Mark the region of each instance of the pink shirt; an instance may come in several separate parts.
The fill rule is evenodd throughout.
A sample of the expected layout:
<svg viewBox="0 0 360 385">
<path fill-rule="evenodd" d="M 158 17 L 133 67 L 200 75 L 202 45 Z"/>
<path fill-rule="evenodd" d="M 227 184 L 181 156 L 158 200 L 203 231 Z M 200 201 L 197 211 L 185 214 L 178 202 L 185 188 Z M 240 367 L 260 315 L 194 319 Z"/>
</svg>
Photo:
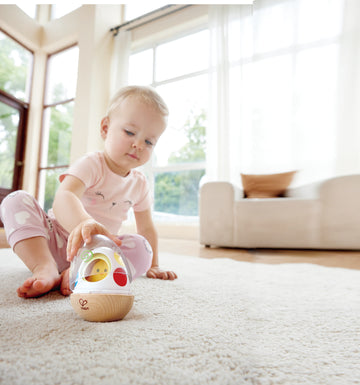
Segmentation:
<svg viewBox="0 0 360 385">
<path fill-rule="evenodd" d="M 135 212 L 145 211 L 151 207 L 152 199 L 146 178 L 140 171 L 133 169 L 125 178 L 112 172 L 107 165 L 102 152 L 95 152 L 86 155 L 73 164 L 66 173 L 60 176 L 60 182 L 64 179 L 66 175 L 73 175 L 82 181 L 85 185 L 86 189 L 82 198 L 82 202 L 86 210 L 93 218 L 101 223 L 111 232 L 117 234 L 123 221 L 127 219 L 128 210 L 132 207 Z"/>
</svg>

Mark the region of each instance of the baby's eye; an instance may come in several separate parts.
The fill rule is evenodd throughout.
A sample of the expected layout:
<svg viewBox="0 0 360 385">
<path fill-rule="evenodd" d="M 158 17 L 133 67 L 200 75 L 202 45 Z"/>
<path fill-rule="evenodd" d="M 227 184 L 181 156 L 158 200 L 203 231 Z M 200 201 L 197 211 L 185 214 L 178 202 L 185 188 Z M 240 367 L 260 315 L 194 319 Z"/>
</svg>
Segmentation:
<svg viewBox="0 0 360 385">
<path fill-rule="evenodd" d="M 145 140 L 145 143 L 150 146 L 153 146 L 153 143 L 151 141 L 147 140 Z"/>
<path fill-rule="evenodd" d="M 135 135 L 134 134 L 134 133 L 126 129 L 124 129 L 124 133 L 125 131 L 126 135 L 131 136 Z"/>
</svg>

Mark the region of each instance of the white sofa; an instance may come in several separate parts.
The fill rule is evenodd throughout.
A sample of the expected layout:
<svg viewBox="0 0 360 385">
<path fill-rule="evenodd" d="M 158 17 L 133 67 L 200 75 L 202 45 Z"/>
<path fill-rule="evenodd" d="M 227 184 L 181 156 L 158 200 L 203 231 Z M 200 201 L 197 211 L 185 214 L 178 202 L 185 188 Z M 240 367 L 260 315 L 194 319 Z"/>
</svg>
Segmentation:
<svg viewBox="0 0 360 385">
<path fill-rule="evenodd" d="M 360 175 L 349 175 L 333 178 L 305 186 L 287 189 L 284 197 L 252 199 L 244 198 L 244 193 L 240 188 L 227 182 L 207 182 L 200 189 L 199 213 L 200 217 L 200 243 L 207 246 L 215 246 L 245 248 L 276 248 L 299 249 L 329 249 L 360 250 Z"/>
</svg>

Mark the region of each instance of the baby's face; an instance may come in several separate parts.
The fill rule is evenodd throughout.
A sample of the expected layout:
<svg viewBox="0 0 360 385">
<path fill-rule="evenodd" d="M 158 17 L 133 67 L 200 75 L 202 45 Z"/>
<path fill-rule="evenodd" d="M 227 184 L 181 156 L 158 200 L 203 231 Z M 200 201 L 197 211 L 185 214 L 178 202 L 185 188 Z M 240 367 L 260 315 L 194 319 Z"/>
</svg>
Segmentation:
<svg viewBox="0 0 360 385">
<path fill-rule="evenodd" d="M 166 127 L 166 118 L 150 106 L 132 97 L 128 97 L 111 113 L 110 117 L 104 118 L 101 124 L 101 134 L 105 142 L 105 158 L 111 170 L 116 173 L 123 176 L 127 175 L 132 168 L 138 167 L 146 163 L 150 158 L 154 148 L 158 140 Z"/>
</svg>

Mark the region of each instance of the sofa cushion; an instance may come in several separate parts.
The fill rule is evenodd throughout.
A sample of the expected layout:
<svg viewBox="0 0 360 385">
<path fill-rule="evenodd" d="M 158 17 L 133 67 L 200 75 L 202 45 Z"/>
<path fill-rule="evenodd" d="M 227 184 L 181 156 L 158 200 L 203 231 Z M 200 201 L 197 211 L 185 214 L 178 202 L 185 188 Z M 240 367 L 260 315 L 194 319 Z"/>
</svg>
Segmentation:
<svg viewBox="0 0 360 385">
<path fill-rule="evenodd" d="M 241 174 L 241 176 L 244 192 L 246 198 L 269 198 L 278 197 L 283 195 L 293 179 L 296 171 L 290 171 L 288 172 L 272 174 Z"/>
<path fill-rule="evenodd" d="M 319 226 L 321 205 L 319 201 L 315 199 L 302 199 L 284 198 L 278 199 L 271 198 L 267 199 L 243 199 L 235 203 L 234 217 L 235 235 L 234 243 L 241 247 L 250 248 L 315 248 L 319 246 L 320 230 Z"/>
</svg>

